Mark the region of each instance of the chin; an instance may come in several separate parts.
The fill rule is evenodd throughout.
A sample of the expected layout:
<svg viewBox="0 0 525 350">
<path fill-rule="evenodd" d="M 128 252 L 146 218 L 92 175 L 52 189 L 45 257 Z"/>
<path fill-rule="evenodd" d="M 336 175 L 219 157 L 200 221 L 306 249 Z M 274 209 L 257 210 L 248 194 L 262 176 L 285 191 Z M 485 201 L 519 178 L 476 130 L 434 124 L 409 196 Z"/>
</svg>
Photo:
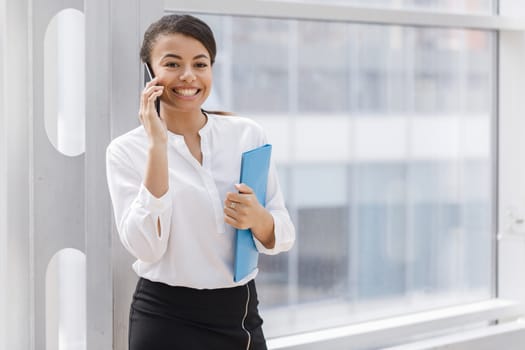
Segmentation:
<svg viewBox="0 0 525 350">
<path fill-rule="evenodd" d="M 195 110 L 199 110 L 202 108 L 202 104 L 195 104 L 197 105 L 187 106 L 176 105 L 173 109 L 177 112 L 184 112 L 182 113 L 197 111 Z"/>
</svg>

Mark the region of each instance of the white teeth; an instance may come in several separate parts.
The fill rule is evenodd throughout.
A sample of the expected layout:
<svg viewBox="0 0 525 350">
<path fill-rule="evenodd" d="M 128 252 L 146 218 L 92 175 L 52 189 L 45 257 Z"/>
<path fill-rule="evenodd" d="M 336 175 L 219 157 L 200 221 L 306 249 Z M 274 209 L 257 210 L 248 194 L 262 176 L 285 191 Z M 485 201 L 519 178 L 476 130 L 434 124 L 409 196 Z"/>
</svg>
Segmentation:
<svg viewBox="0 0 525 350">
<path fill-rule="evenodd" d="M 191 96 L 195 95 L 198 91 L 198 89 L 190 88 L 186 89 L 174 89 L 175 92 L 180 95 L 185 96 Z"/>
</svg>

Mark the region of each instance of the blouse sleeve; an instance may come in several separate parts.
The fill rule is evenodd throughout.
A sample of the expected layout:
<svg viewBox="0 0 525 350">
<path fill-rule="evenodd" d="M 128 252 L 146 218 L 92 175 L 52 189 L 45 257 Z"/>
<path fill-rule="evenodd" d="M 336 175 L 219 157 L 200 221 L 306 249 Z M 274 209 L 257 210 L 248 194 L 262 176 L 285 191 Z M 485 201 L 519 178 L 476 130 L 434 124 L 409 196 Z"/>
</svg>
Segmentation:
<svg viewBox="0 0 525 350">
<path fill-rule="evenodd" d="M 162 257 L 166 250 L 170 231 L 172 204 L 170 190 L 160 198 L 153 196 L 143 184 L 141 174 L 133 167 L 129 158 L 110 145 L 106 152 L 106 166 L 108 186 L 113 206 L 116 224 L 121 242 L 130 253 L 139 260 L 146 262 L 156 262 Z"/>
<path fill-rule="evenodd" d="M 268 178 L 266 198 L 266 204 L 265 208 L 270 212 L 274 220 L 274 225 L 275 243 L 274 247 L 270 249 L 266 248 L 263 244 L 254 237 L 255 244 L 259 252 L 270 255 L 274 255 L 291 249 L 295 240 L 295 229 L 285 205 L 284 198 L 281 191 L 278 179 L 278 174 L 272 161 L 270 166 Z"/>
</svg>

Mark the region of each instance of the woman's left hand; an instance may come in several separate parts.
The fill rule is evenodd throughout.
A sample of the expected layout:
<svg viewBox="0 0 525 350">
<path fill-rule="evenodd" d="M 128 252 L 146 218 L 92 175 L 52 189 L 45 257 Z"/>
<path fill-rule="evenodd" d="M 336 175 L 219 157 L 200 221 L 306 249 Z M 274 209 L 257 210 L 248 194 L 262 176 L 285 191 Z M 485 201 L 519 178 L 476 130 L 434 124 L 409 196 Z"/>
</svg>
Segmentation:
<svg viewBox="0 0 525 350">
<path fill-rule="evenodd" d="M 250 229 L 256 238 L 268 248 L 272 248 L 275 240 L 274 231 L 274 223 L 272 215 L 259 203 L 253 189 L 244 184 L 236 184 L 235 186 L 239 193 L 227 192 L 224 205 L 225 222 L 237 229 Z"/>
</svg>

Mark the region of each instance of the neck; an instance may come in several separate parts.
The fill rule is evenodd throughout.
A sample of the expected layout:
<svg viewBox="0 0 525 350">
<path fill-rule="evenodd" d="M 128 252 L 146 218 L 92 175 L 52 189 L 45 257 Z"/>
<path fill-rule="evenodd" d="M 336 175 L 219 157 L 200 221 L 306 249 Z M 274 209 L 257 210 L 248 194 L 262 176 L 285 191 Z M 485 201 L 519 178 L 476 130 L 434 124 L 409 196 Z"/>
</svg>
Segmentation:
<svg viewBox="0 0 525 350">
<path fill-rule="evenodd" d="M 166 121 L 167 129 L 173 133 L 183 135 L 199 133 L 197 132 L 205 125 L 207 120 L 206 116 L 202 113 L 201 109 L 189 111 L 183 111 L 167 108 L 161 105 L 161 113 L 163 117 Z"/>
</svg>

